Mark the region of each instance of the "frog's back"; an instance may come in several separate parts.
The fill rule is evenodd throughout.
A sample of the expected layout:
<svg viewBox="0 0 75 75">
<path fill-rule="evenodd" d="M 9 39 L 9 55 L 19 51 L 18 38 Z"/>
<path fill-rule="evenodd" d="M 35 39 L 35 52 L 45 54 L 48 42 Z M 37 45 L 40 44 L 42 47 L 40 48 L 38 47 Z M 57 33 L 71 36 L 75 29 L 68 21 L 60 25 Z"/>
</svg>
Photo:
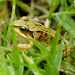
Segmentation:
<svg viewBox="0 0 75 75">
<path fill-rule="evenodd" d="M 16 24 L 16 26 L 23 26 L 27 28 L 28 29 L 30 30 L 28 31 L 43 31 L 41 32 L 49 34 L 49 32 L 52 34 L 50 35 L 55 34 L 55 31 L 51 29 L 47 28 L 43 25 L 42 24 L 35 21 L 29 19 L 29 18 L 25 16 L 23 17 L 19 20 L 13 22 L 13 25 Z M 50 31 L 50 30 L 51 30 L 52 31 Z M 53 36 L 54 36 L 55 35 L 53 35 Z"/>
</svg>

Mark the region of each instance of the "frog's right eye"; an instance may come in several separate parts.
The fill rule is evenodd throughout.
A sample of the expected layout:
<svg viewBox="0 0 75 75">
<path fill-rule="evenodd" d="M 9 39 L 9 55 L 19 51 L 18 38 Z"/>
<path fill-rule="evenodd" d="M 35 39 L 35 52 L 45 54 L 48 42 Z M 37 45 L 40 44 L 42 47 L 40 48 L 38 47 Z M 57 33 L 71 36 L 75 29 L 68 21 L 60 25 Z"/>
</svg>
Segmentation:
<svg viewBox="0 0 75 75">
<path fill-rule="evenodd" d="M 23 27 L 20 27 L 21 32 L 22 31 L 26 30 L 25 29 L 24 25 Z"/>
</svg>

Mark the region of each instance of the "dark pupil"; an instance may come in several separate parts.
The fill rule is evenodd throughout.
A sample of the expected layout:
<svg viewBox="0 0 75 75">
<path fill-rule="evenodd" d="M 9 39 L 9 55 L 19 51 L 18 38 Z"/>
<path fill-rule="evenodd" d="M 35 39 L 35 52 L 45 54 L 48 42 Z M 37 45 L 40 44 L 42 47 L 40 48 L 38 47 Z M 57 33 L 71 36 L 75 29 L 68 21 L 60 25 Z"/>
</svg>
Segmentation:
<svg viewBox="0 0 75 75">
<path fill-rule="evenodd" d="M 23 31 L 27 31 L 29 30 L 24 27 L 20 27 L 20 30 Z"/>
<path fill-rule="evenodd" d="M 21 28 L 20 26 L 20 30 L 23 31 L 26 29 L 22 27 Z"/>
</svg>

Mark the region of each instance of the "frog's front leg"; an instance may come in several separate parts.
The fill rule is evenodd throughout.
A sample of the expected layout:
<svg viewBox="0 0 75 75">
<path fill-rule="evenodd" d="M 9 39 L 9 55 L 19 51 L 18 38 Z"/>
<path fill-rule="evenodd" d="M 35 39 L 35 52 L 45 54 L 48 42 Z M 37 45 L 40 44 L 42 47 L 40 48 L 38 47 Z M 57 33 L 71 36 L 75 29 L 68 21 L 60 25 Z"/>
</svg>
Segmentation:
<svg viewBox="0 0 75 75">
<path fill-rule="evenodd" d="M 16 46 L 19 47 L 21 49 L 31 49 L 34 44 L 31 40 L 29 43 L 30 44 L 23 44 L 21 43 Z"/>
</svg>

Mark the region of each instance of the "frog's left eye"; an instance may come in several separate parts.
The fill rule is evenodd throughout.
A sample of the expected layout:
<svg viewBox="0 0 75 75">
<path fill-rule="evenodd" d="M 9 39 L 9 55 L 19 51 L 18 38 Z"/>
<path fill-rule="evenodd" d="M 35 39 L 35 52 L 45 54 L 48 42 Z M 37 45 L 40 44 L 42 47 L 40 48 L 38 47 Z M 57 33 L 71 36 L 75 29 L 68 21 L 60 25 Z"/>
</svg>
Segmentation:
<svg viewBox="0 0 75 75">
<path fill-rule="evenodd" d="M 25 30 L 25 27 L 20 27 L 20 30 L 23 31 Z"/>
<path fill-rule="evenodd" d="M 21 29 L 19 30 L 23 31 L 27 31 L 29 30 L 25 27 L 23 26 L 19 28 Z"/>
</svg>

